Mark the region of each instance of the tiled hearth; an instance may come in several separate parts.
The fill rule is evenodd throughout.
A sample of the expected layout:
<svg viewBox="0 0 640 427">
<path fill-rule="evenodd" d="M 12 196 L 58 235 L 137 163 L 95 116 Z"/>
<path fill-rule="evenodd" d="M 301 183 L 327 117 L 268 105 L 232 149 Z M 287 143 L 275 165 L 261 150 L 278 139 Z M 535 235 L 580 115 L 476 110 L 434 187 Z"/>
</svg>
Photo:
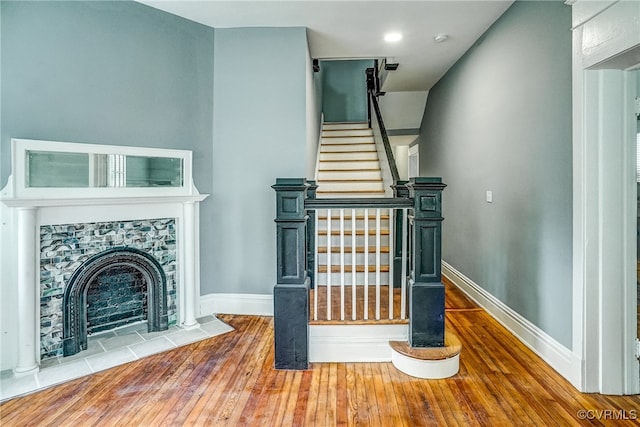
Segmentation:
<svg viewBox="0 0 640 427">
<path fill-rule="evenodd" d="M 38 373 L 22 377 L 15 377 L 11 371 L 4 371 L 0 373 L 0 401 L 6 400 L 21 395 L 29 393 L 139 359 L 229 332 L 234 329 L 211 315 L 197 319 L 201 327 L 194 329 L 186 330 L 174 325 L 166 331 L 147 333 L 145 323 L 132 324 L 116 330 L 94 335 L 88 339 L 88 349 L 70 357 L 54 357 L 42 362 L 41 369 Z"/>
</svg>

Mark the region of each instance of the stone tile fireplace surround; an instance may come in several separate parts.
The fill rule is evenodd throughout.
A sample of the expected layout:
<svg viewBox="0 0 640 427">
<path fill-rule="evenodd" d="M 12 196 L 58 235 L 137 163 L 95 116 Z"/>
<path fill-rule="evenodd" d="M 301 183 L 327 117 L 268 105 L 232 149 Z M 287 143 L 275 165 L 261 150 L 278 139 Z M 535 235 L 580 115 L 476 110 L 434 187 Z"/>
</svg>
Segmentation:
<svg viewBox="0 0 640 427">
<path fill-rule="evenodd" d="M 129 248 L 143 252 L 157 260 L 163 270 L 166 284 L 166 292 L 162 292 L 168 325 L 177 325 L 177 313 L 176 302 L 177 288 L 176 265 L 177 254 L 175 218 L 163 218 L 159 219 L 52 225 L 41 226 L 39 235 L 40 249 L 40 360 L 63 355 L 63 320 L 70 309 L 65 307 L 64 295 L 75 272 L 80 268 L 84 268 L 90 258 L 117 248 Z"/>
</svg>

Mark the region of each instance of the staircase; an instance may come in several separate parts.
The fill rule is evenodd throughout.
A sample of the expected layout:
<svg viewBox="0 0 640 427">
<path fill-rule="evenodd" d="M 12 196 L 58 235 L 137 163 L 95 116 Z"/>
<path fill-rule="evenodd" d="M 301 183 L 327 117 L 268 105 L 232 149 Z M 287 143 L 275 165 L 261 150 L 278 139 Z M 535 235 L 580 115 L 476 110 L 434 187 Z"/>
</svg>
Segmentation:
<svg viewBox="0 0 640 427">
<path fill-rule="evenodd" d="M 358 287 L 359 299 L 365 298 L 361 287 L 366 283 L 370 286 L 380 285 L 388 289 L 389 281 L 389 210 L 381 210 L 376 220 L 376 210 L 367 210 L 367 221 L 365 225 L 365 213 L 363 209 L 345 209 L 341 220 L 339 210 L 318 210 L 318 284 L 326 286 L 330 269 L 332 286 L 338 286 L 342 283 L 341 254 L 341 236 L 344 232 L 344 273 L 348 276 L 344 279 L 349 287 L 354 277 Z M 317 177 L 317 198 L 381 198 L 385 196 L 385 185 L 383 181 L 380 162 L 372 130 L 367 123 L 325 123 L 323 127 Z M 368 311 L 364 316 L 364 303 L 358 302 L 363 306 L 355 316 L 351 309 L 351 300 L 347 301 L 348 305 L 345 319 L 341 319 L 341 300 L 334 300 L 342 294 L 334 292 L 330 320 L 363 320 L 376 318 L 375 301 L 367 305 Z M 328 303 L 324 294 L 319 306 L 325 311 Z M 327 320 L 327 316 L 323 313 L 317 318 Z M 388 296 L 384 302 L 383 306 L 388 306 Z M 350 290 L 344 298 L 351 298 Z M 332 219 L 329 225 L 329 213 Z M 341 221 L 344 226 L 341 233 Z M 388 308 L 385 315 L 388 320 Z M 379 236 L 375 231 L 379 228 Z"/>
<path fill-rule="evenodd" d="M 376 113 L 374 124 L 382 139 L 376 143 L 373 130 L 363 123 L 324 123 L 317 165 L 315 197 L 307 193 L 308 185 L 304 179 L 278 178 L 275 185 L 277 206 L 278 287 L 274 291 L 276 343 L 276 369 L 307 369 L 309 362 L 391 362 L 404 373 L 421 378 L 446 378 L 458 372 L 460 345 L 452 334 L 444 335 L 444 287 L 432 280 L 433 272 L 438 272 L 441 228 L 437 214 L 441 211 L 440 194 L 445 186 L 440 178 L 415 177 L 407 185 L 411 198 L 404 191 L 392 198 L 388 179 L 399 179 L 376 99 L 372 96 L 371 101 Z M 425 278 L 424 282 L 410 282 L 409 277 Z M 410 320 L 408 310 L 410 303 L 413 308 Z M 312 289 L 307 287 L 311 276 Z"/>
<path fill-rule="evenodd" d="M 311 292 L 310 360 L 317 362 L 389 361 L 391 356 L 388 341 L 393 340 L 405 340 L 407 335 L 407 319 L 400 319 L 400 289 L 389 289 L 390 277 L 390 213 L 388 209 L 347 209 L 317 209 L 317 269 L 315 287 Z M 333 123 L 323 125 L 323 129 L 316 178 L 318 199 L 327 198 L 359 199 L 364 198 L 385 198 L 385 189 L 392 184 L 384 182 L 373 132 L 366 123 Z M 389 300 L 393 305 L 393 319 L 389 319 Z"/>
<path fill-rule="evenodd" d="M 325 123 L 323 127 L 318 167 L 317 182 L 318 186 L 317 193 L 317 198 L 346 198 L 369 197 L 384 197 L 385 193 L 380 164 L 372 129 L 369 128 L 367 123 Z"/>
</svg>

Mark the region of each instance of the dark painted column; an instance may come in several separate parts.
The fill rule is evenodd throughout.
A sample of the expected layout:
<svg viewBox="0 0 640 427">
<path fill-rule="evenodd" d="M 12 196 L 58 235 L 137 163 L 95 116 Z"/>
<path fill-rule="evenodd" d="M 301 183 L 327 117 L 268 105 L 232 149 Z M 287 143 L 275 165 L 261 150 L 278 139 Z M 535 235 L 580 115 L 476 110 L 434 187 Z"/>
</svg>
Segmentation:
<svg viewBox="0 0 640 427">
<path fill-rule="evenodd" d="M 403 236 L 402 233 L 403 212 L 400 208 L 392 210 L 393 216 L 391 219 L 394 223 L 395 230 L 394 237 L 393 270 L 394 274 L 393 280 L 394 288 L 401 288 L 402 260 L 402 241 L 410 236 Z M 398 180 L 391 186 L 395 198 L 409 198 L 409 191 L 406 185 L 409 181 Z M 409 270 L 407 267 L 407 273 Z"/>
<path fill-rule="evenodd" d="M 309 289 L 310 281 L 306 271 L 306 244 L 307 236 L 306 232 L 307 218 L 304 203 L 309 185 L 304 178 L 278 178 L 272 187 L 276 192 L 276 203 L 277 281 L 274 290 L 275 369 L 308 369 L 309 325 Z"/>
<path fill-rule="evenodd" d="M 407 185 L 410 195 L 414 201 L 413 215 L 411 219 L 411 239 L 409 297 L 409 342 L 412 347 L 444 347 L 444 318 L 445 314 L 444 287 L 441 281 L 441 224 L 443 220 L 442 213 L 442 191 L 446 186 L 440 178 L 415 177 Z"/>
</svg>

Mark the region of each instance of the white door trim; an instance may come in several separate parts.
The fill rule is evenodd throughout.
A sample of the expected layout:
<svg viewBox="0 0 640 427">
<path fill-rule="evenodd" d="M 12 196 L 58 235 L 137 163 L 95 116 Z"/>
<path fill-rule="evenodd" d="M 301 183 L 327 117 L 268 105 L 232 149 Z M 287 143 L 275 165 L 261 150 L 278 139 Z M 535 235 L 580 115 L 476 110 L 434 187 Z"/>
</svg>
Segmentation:
<svg viewBox="0 0 640 427">
<path fill-rule="evenodd" d="M 636 318 L 637 314 L 635 265 L 636 261 L 636 245 L 635 118 L 633 112 L 635 93 L 635 74 L 602 64 L 615 56 L 617 65 L 627 49 L 613 49 L 607 45 L 607 56 L 598 58 L 597 71 L 594 66 L 592 52 L 585 53 L 583 42 L 583 27 L 573 28 L 573 174 L 574 180 L 573 219 L 573 350 L 582 360 L 581 391 L 611 394 L 640 394 L 640 379 L 638 362 L 635 357 Z M 598 29 L 596 21 L 592 19 L 589 30 L 591 37 Z M 614 14 L 614 8 L 609 8 L 607 13 Z"/>
</svg>

